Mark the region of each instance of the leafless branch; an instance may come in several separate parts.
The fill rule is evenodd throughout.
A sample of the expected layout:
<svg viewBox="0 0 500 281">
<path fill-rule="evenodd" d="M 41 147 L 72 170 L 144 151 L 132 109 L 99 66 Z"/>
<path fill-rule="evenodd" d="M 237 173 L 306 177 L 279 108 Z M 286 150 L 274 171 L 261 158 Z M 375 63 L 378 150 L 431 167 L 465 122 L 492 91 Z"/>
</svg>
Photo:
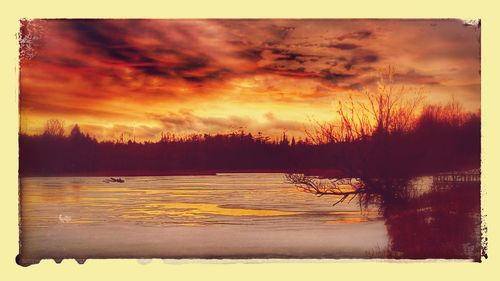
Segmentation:
<svg viewBox="0 0 500 281">
<path fill-rule="evenodd" d="M 349 202 L 358 195 L 367 192 L 364 184 L 361 180 L 349 178 L 328 179 L 320 179 L 316 177 L 308 176 L 301 174 L 287 174 L 286 177 L 287 182 L 295 184 L 300 191 L 310 193 L 320 197 L 327 195 L 330 196 L 338 196 L 342 197 L 334 203 L 334 206 L 345 201 L 347 198 L 352 197 Z"/>
</svg>

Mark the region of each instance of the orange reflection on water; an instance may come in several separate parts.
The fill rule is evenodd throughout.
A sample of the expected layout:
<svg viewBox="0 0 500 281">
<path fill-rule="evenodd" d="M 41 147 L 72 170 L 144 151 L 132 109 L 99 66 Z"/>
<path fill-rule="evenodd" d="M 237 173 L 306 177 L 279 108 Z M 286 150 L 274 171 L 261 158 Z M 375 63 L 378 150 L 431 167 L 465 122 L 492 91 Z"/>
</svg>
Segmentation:
<svg viewBox="0 0 500 281">
<path fill-rule="evenodd" d="M 144 205 L 144 208 L 138 209 L 133 209 L 134 213 L 154 215 L 184 216 L 199 216 L 203 214 L 210 214 L 230 216 L 256 216 L 260 217 L 275 216 L 280 216 L 301 214 L 304 212 L 285 211 L 258 209 L 231 208 L 221 207 L 217 204 L 197 203 L 184 203 L 180 202 L 178 203 L 164 203 L 148 204 Z"/>
<path fill-rule="evenodd" d="M 353 224 L 367 222 L 375 219 L 373 218 L 361 216 L 354 216 L 352 217 L 341 217 L 335 220 L 327 221 L 324 223 L 329 224 Z"/>
</svg>

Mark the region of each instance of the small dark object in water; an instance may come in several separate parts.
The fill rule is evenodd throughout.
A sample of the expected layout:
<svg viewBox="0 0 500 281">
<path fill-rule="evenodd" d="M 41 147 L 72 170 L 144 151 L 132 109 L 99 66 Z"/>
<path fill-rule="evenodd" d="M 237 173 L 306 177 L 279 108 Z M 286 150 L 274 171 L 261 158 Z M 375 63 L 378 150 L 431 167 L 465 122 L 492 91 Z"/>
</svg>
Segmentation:
<svg viewBox="0 0 500 281">
<path fill-rule="evenodd" d="M 121 178 L 115 178 L 111 177 L 111 178 L 103 180 L 106 183 L 113 183 L 111 182 L 121 183 L 126 182 Z"/>
</svg>

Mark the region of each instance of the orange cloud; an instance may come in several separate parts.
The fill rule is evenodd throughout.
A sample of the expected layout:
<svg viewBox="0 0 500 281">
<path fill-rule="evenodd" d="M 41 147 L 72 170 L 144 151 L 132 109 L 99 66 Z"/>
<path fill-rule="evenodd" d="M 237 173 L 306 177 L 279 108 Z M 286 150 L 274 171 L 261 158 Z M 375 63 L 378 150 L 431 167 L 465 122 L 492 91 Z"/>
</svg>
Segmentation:
<svg viewBox="0 0 500 281">
<path fill-rule="evenodd" d="M 68 124 L 78 123 L 92 133 L 104 138 L 114 136 L 121 131 L 144 139 L 153 138 L 162 131 L 211 133 L 228 131 L 235 127 L 243 127 L 255 132 L 262 130 L 278 136 L 284 129 L 298 136 L 310 117 L 326 120 L 334 113 L 331 103 L 349 93 L 373 86 L 377 75 L 377 69 L 391 64 L 397 67 L 396 80 L 403 84 L 425 86 L 431 102 L 440 102 L 454 97 L 471 110 L 477 110 L 480 104 L 479 47 L 479 30 L 474 26 L 464 25 L 460 20 L 34 20 L 21 22 L 21 67 L 20 90 L 21 130 L 33 133 L 40 131 L 43 120 L 51 118 L 66 119 Z"/>
</svg>

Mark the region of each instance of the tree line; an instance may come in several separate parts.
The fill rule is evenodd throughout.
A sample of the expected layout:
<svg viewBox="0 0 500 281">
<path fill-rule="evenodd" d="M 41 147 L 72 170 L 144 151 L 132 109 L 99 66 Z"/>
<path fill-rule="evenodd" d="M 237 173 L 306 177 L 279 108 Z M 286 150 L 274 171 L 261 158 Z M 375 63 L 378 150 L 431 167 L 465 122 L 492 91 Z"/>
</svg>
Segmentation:
<svg viewBox="0 0 500 281">
<path fill-rule="evenodd" d="M 163 134 L 158 141 L 148 141 L 140 143 L 133 140 L 99 141 L 81 131 L 78 125 L 74 126 L 69 135 L 65 135 L 63 122 L 56 120 L 48 120 L 44 133 L 37 135 L 19 134 L 19 176 L 90 175 L 153 175 L 187 173 L 207 173 L 229 171 L 274 171 L 278 172 L 335 171 L 354 176 L 364 175 L 377 176 L 385 173 L 393 175 L 404 174 L 414 174 L 480 166 L 480 117 L 476 114 L 450 114 L 450 106 L 427 106 L 412 127 L 407 131 L 353 138 L 352 137 L 336 138 L 329 135 L 297 141 L 291 139 L 284 133 L 281 138 L 273 140 L 260 134 L 254 135 L 241 131 L 228 134 L 201 134 L 184 137 L 178 137 L 172 134 Z M 328 134 L 324 127 L 321 134 Z"/>
<path fill-rule="evenodd" d="M 98 141 L 93 137 L 81 131 L 78 125 L 74 126 L 69 135 L 65 135 L 63 122 L 58 120 L 48 120 L 44 133 L 37 135 L 20 134 L 19 139 L 19 171 L 21 176 L 38 175 L 116 175 L 153 175 L 187 173 L 203 173 L 227 171 L 284 171 L 300 167 L 329 167 L 332 163 L 331 159 L 314 157 L 304 160 L 305 156 L 321 152 L 322 148 L 313 146 L 310 142 L 288 137 L 285 132 L 279 139 L 272 140 L 260 134 L 254 135 L 242 131 L 225 134 L 196 134 L 188 136 L 180 137 L 170 133 L 162 133 L 158 141 L 138 142 L 121 138 L 114 141 Z"/>
</svg>

